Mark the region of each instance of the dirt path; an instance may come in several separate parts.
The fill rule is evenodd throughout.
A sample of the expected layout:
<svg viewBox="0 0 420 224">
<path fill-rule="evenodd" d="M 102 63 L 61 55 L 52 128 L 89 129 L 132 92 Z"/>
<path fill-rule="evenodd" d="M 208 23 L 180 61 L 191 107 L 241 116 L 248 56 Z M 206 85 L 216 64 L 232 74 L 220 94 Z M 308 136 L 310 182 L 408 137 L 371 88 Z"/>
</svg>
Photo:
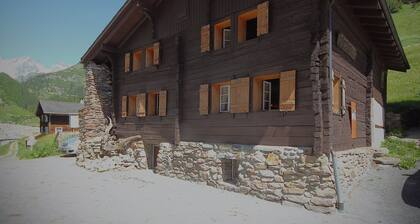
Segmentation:
<svg viewBox="0 0 420 224">
<path fill-rule="evenodd" d="M 350 224 L 363 223 L 420 223 L 420 209 L 403 201 L 401 194 L 404 185 L 409 177 L 403 174 L 414 174 L 416 170 L 403 171 L 393 168 L 374 169 L 363 180 L 353 193 L 349 202 L 345 204 L 346 210 L 332 215 L 325 215 L 312 212 L 299 208 L 284 206 L 252 197 L 153 174 L 149 171 L 140 171 L 136 170 L 120 172 L 91 173 L 74 165 L 74 158 L 53 157 L 44 159 L 21 161 L 10 159 L 0 160 L 0 223 L 137 223 L 195 223 L 205 224 L 222 223 L 277 223 L 312 223 L 346 223 Z"/>
<path fill-rule="evenodd" d="M 7 154 L 3 156 L 0 156 L 0 159 L 12 158 L 16 158 L 17 153 L 18 149 L 18 145 L 16 141 L 12 142 L 9 146 L 9 149 Z"/>
</svg>

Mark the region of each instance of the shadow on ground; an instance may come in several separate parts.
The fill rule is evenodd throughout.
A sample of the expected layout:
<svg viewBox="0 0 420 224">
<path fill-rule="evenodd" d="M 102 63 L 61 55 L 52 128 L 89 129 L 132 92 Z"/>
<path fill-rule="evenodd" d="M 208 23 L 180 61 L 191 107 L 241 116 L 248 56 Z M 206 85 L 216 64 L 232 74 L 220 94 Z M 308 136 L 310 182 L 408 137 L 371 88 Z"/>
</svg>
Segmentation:
<svg viewBox="0 0 420 224">
<path fill-rule="evenodd" d="M 405 203 L 411 206 L 415 207 L 420 208 L 420 170 L 417 171 L 417 172 L 409 176 L 405 182 L 402 191 L 402 198 Z"/>
</svg>

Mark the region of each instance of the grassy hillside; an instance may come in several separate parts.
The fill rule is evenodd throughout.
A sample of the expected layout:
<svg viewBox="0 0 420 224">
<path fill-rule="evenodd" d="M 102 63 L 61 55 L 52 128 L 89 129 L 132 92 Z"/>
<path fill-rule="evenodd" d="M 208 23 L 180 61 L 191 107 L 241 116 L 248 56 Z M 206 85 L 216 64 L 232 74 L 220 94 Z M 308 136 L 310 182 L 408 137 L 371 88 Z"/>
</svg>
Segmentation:
<svg viewBox="0 0 420 224">
<path fill-rule="evenodd" d="M 393 110 L 406 110 L 413 107 L 420 108 L 420 4 L 418 4 L 414 7 L 411 5 L 403 5 L 401 9 L 398 12 L 393 14 L 393 18 L 407 57 L 412 68 L 407 73 L 403 73 L 392 71 L 389 72 L 388 81 L 388 102 Z"/>
<path fill-rule="evenodd" d="M 34 112 L 37 102 L 37 98 L 27 91 L 27 89 L 20 84 L 20 83 L 13 79 L 5 73 L 0 73 L 0 123 L 12 123 L 28 125 L 37 125 L 37 120 L 34 114 Z"/>
<path fill-rule="evenodd" d="M 85 79 L 84 80 L 85 71 L 82 64 L 78 64 L 66 69 L 61 71 L 50 73 L 37 75 L 26 80 L 23 84 L 27 89 L 39 99 L 50 100 L 65 101 L 74 102 L 78 102 L 84 97 L 84 93 Z"/>
</svg>

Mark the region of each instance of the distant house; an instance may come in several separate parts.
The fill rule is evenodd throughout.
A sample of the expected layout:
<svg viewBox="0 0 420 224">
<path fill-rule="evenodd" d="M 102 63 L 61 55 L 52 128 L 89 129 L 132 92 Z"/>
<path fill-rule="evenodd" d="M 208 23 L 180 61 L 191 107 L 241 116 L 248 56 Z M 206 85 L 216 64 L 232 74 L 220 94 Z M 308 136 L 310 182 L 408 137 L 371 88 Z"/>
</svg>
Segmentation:
<svg viewBox="0 0 420 224">
<path fill-rule="evenodd" d="M 83 106 L 82 104 L 78 103 L 51 101 L 40 100 L 38 104 L 36 112 L 36 116 L 40 118 L 40 133 L 53 133 L 71 131 L 78 131 L 79 127 L 79 111 Z"/>
</svg>

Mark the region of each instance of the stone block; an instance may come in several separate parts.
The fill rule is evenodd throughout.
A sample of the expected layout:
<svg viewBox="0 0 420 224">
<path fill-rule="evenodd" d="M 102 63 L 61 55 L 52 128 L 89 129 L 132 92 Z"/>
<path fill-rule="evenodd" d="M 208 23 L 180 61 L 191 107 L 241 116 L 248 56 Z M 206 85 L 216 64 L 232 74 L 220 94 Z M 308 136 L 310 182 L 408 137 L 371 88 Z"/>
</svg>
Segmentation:
<svg viewBox="0 0 420 224">
<path fill-rule="evenodd" d="M 277 155 L 273 153 L 269 153 L 266 159 L 266 164 L 269 166 L 278 166 L 280 163 L 280 157 Z"/>
</svg>

